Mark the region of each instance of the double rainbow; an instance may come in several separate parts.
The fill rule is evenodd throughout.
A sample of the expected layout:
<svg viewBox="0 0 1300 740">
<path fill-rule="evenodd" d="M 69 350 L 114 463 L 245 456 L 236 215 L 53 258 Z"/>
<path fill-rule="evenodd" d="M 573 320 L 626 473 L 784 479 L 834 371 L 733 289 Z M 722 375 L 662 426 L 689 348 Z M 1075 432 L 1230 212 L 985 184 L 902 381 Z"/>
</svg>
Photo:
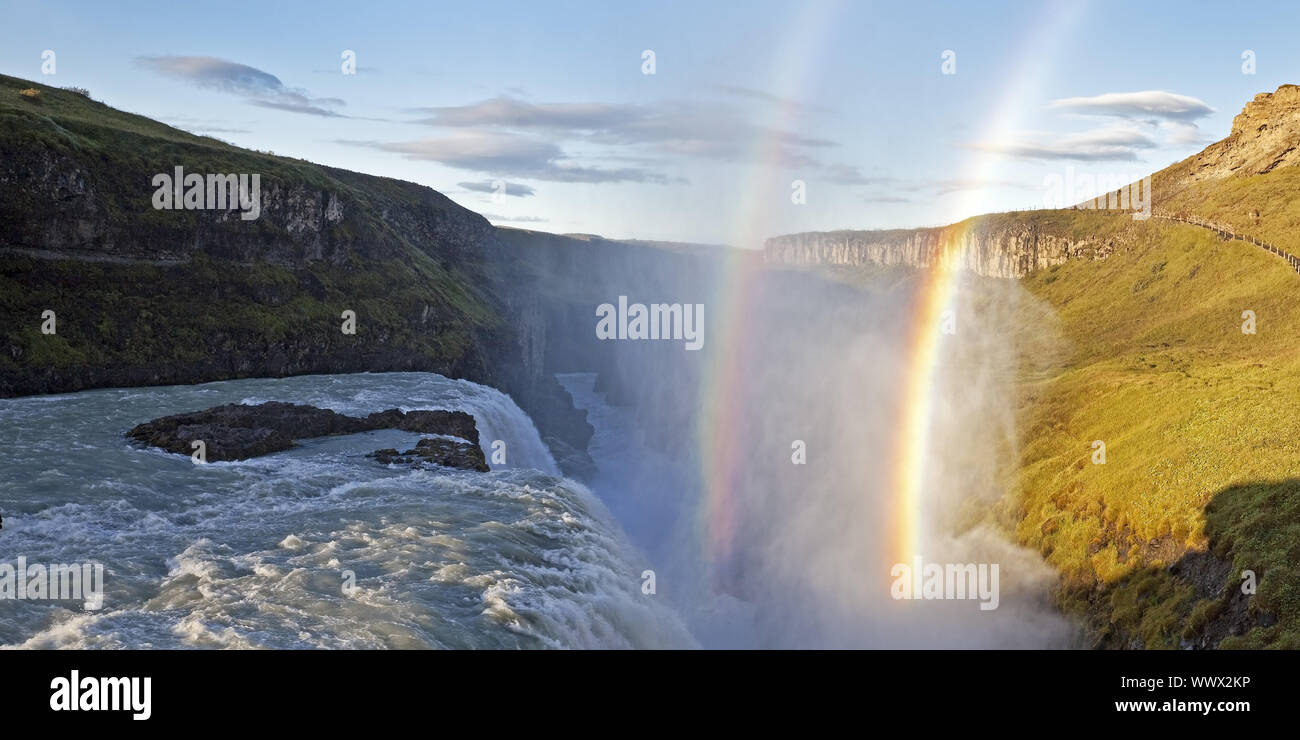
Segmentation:
<svg viewBox="0 0 1300 740">
<path fill-rule="evenodd" d="M 898 442 L 891 458 L 892 541 L 889 546 L 895 562 L 909 563 L 924 550 L 926 532 L 927 472 L 930 466 L 936 388 L 943 338 L 941 323 L 944 312 L 954 307 L 971 221 L 945 228 L 934 264 L 921 274 L 911 310 L 900 412 Z M 758 327 L 753 324 L 756 260 L 729 256 L 713 302 L 712 352 L 702 388 L 703 410 L 699 432 L 701 473 L 705 491 L 704 510 L 708 550 L 714 562 L 725 560 L 733 550 L 737 518 L 737 494 L 743 457 L 736 429 L 743 423 L 742 402 L 747 376 L 746 349 L 752 346 Z M 979 139 L 992 140 L 1012 129 L 1025 102 L 1039 99 L 1037 93 L 1057 52 L 1059 35 L 1078 21 L 1083 4 L 1072 3 L 1039 10 L 1045 15 L 1036 23 L 1028 23 L 1018 47 L 1023 50 L 1022 62 L 1005 76 L 1007 83 Z M 841 3 L 805 7 L 782 53 L 773 56 L 775 83 L 767 89 L 780 97 L 799 98 L 800 82 L 812 72 L 828 29 L 833 28 Z M 754 142 L 753 149 L 761 174 L 746 180 L 731 241 L 742 246 L 761 244 L 761 234 L 752 233 L 763 220 L 754 216 L 771 207 L 774 197 L 788 197 L 788 175 L 779 163 L 780 138 L 769 134 Z M 960 180 L 976 184 L 996 181 L 1001 158 L 988 152 L 973 152 Z M 955 204 L 953 220 L 988 211 L 990 193 L 979 187 L 968 187 Z M 761 130 L 773 132 L 785 131 L 795 112 L 780 107 L 777 118 Z M 935 48 L 935 74 L 939 74 L 939 51 Z"/>
</svg>

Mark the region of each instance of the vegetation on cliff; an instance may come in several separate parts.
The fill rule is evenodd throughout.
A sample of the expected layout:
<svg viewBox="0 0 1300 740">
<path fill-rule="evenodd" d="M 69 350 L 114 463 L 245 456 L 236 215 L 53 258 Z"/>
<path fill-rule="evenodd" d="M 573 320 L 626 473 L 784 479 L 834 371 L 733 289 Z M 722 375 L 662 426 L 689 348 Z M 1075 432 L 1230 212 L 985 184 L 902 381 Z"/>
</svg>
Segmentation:
<svg viewBox="0 0 1300 740">
<path fill-rule="evenodd" d="M 1300 306 L 1292 297 L 1300 288 L 1300 280 L 1284 261 L 1242 241 L 1224 241 L 1202 228 L 1152 221 L 1141 227 L 1133 246 L 1101 262 L 1073 262 L 1028 276 L 1022 285 L 1054 308 L 1068 346 L 1067 358 L 1051 375 L 1024 379 L 1021 438 L 1023 443 L 1014 506 L 1018 540 L 1039 550 L 1062 575 L 1061 603 L 1085 617 L 1098 644 L 1116 647 L 1240 646 L 1300 647 L 1300 570 L 1295 567 L 1300 528 L 1294 515 L 1300 500 Z M 1257 575 L 1258 595 L 1242 599 L 1243 570 Z M 1255 312 L 1255 333 L 1243 333 L 1244 311 Z M 1105 443 L 1105 464 L 1095 464 L 1093 442 Z"/>
<path fill-rule="evenodd" d="M 1024 286 L 1055 308 L 1072 354 L 1054 376 L 1026 381 L 1024 440 L 1017 499 L 1023 509 L 1016 531 L 1022 541 L 1038 548 L 1063 574 L 1062 603 L 1086 617 L 1099 644 L 1120 647 L 1300 647 L 1300 317 L 1300 279 L 1285 261 L 1241 240 L 1224 240 L 1209 230 L 1154 219 L 1136 228 L 1129 247 L 1099 264 L 1070 263 L 1026 277 Z M 1196 217 L 1294 252 L 1300 249 L 1300 156 L 1300 87 L 1288 85 L 1255 97 L 1236 118 L 1229 137 L 1154 175 L 1154 213 Z M 1106 442 L 1106 465 L 1092 464 L 1092 441 Z M 1258 593 L 1242 592 L 1254 578 Z"/>
<path fill-rule="evenodd" d="M 0 395 L 71 390 L 96 386 L 168 383 L 298 373 L 421 369 L 492 383 L 494 350 L 508 356 L 510 329 L 488 285 L 493 267 L 488 251 L 494 231 L 486 221 L 426 187 L 242 149 L 111 108 L 81 94 L 0 76 L 0 312 L 7 318 L 0 335 Z M 152 177 L 179 165 L 193 173 L 260 173 L 264 203 L 260 218 L 246 222 L 222 210 L 154 210 Z M 55 311 L 56 333 L 42 333 L 43 311 Z M 356 313 L 356 333 L 343 333 L 343 311 Z M 27 87 L 42 91 L 37 100 L 18 94 Z"/>
</svg>

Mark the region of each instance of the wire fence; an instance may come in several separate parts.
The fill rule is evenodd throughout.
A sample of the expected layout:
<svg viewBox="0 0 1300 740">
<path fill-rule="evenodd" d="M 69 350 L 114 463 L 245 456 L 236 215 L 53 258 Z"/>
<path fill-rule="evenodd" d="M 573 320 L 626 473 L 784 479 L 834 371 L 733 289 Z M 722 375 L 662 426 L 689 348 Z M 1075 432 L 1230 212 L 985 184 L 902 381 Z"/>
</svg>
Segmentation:
<svg viewBox="0 0 1300 740">
<path fill-rule="evenodd" d="M 1300 273 L 1300 258 L 1264 241 L 1248 235 L 1237 234 L 1230 226 L 1191 216 L 1187 216 L 1157 213 L 1153 213 L 1152 217 L 1189 224 L 1214 231 L 1221 237 L 1227 239 L 1245 241 L 1286 260 L 1299 275 Z"/>
</svg>

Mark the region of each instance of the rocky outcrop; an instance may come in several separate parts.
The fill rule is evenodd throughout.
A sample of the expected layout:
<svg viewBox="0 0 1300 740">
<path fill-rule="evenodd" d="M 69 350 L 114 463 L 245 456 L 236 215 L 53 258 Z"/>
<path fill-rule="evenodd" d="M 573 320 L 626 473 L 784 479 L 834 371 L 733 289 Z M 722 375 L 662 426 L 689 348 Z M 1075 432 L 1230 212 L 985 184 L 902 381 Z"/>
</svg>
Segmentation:
<svg viewBox="0 0 1300 740">
<path fill-rule="evenodd" d="M 207 461 L 212 462 L 246 459 L 292 448 L 299 439 L 390 429 L 458 437 L 477 448 L 479 437 L 474 418 L 463 411 L 419 410 L 406 412 L 396 409 L 373 413 L 365 417 L 353 417 L 313 406 L 271 401 L 256 405 L 228 404 L 201 411 L 167 416 L 136 426 L 125 434 L 130 439 L 175 453 L 192 454 L 196 440 L 203 442 Z"/>
<path fill-rule="evenodd" d="M 1155 176 L 1155 190 L 1157 205 L 1165 195 L 1171 196 L 1188 187 L 1201 183 L 1230 177 L 1264 174 L 1278 168 L 1300 165 L 1300 91 L 1300 86 L 1288 84 L 1280 86 L 1274 93 L 1260 93 L 1235 117 L 1229 136 L 1207 147 L 1200 152 L 1168 168 Z"/>
<path fill-rule="evenodd" d="M 486 472 L 490 470 L 482 450 L 478 445 L 454 439 L 438 438 L 424 438 L 419 440 L 414 448 L 400 453 L 394 448 L 381 449 L 367 455 L 383 464 L 401 464 L 422 467 L 430 465 L 456 468 Z"/>
</svg>

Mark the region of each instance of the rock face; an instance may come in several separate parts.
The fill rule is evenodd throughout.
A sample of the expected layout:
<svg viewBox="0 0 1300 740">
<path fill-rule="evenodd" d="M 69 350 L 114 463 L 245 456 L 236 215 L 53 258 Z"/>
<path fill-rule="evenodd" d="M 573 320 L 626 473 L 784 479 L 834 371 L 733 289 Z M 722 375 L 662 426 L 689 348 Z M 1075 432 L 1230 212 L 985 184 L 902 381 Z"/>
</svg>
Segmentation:
<svg viewBox="0 0 1300 740">
<path fill-rule="evenodd" d="M 421 467 L 427 464 L 486 472 L 490 470 L 480 446 L 463 441 L 441 438 L 424 438 L 419 440 L 414 448 L 401 453 L 392 447 L 379 450 L 367 455 L 384 464 L 408 464 Z"/>
<path fill-rule="evenodd" d="M 559 438 L 549 437 L 544 440 L 556 461 L 557 465 L 566 477 L 589 481 L 597 474 L 598 469 L 590 455 L 584 450 L 578 450 L 569 445 Z"/>
<path fill-rule="evenodd" d="M 0 114 L 7 122 L 0 144 L 0 296 L 15 317 L 51 310 L 59 317 L 57 334 L 33 333 L 25 320 L 0 329 L 0 397 L 110 386 L 135 386 L 302 374 L 424 370 L 500 386 L 495 368 L 514 362 L 513 340 L 492 283 L 495 229 L 487 220 L 426 187 L 242 149 L 117 110 L 70 92 L 44 87 L 41 107 L 23 102 L 12 90 L 31 83 L 0 75 Z M 190 174 L 253 173 L 260 177 L 259 217 L 244 221 L 236 209 L 157 210 L 152 203 L 154 175 L 173 173 L 175 166 Z M 345 309 L 357 316 L 354 333 L 339 330 Z"/>
<path fill-rule="evenodd" d="M 373 413 L 365 417 L 350 417 L 327 409 L 282 402 L 268 402 L 255 405 L 228 404 L 201 411 L 163 417 L 134 427 L 125 435 L 133 440 L 169 451 L 188 455 L 193 452 L 193 441 L 204 442 L 207 460 L 212 462 L 246 459 L 292 448 L 298 439 L 389 429 L 455 436 L 477 448 L 479 437 L 474 418 L 462 411 L 420 410 L 403 413 L 397 409 Z"/>
<path fill-rule="evenodd" d="M 1230 136 L 1158 174 L 1155 179 L 1157 202 L 1163 192 L 1172 193 L 1197 183 L 1234 176 L 1265 174 L 1277 168 L 1300 165 L 1300 85 L 1281 85 L 1274 93 L 1259 93 L 1234 119 Z"/>
<path fill-rule="evenodd" d="M 770 264 L 793 266 L 835 266 L 896 265 L 923 268 L 935 266 L 949 260 L 957 266 L 987 277 L 1015 278 L 1074 259 L 1106 259 L 1116 246 L 1114 240 L 1095 238 L 1075 239 L 1056 233 L 1031 220 L 987 222 L 978 218 L 946 227 L 908 230 L 808 232 L 774 237 L 765 242 L 764 261 Z"/>
</svg>

